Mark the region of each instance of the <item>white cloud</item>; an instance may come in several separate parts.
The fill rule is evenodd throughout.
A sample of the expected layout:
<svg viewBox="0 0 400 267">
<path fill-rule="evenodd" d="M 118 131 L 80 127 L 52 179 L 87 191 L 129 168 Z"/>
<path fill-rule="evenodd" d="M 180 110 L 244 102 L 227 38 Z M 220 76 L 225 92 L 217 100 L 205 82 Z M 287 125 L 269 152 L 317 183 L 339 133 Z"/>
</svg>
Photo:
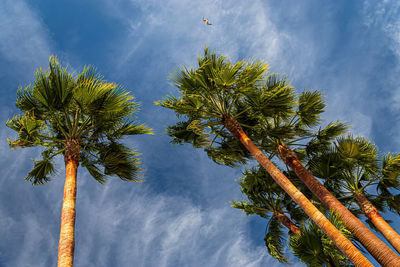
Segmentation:
<svg viewBox="0 0 400 267">
<path fill-rule="evenodd" d="M 114 182 L 103 187 L 94 185 L 90 182 L 81 183 L 78 198 L 78 219 L 77 224 L 78 230 L 76 262 L 77 266 L 108 266 L 112 264 L 120 266 L 262 266 L 268 262 L 274 264 L 265 251 L 265 247 L 255 247 L 251 245 L 246 233 L 246 217 L 228 207 L 210 207 L 203 209 L 193 204 L 189 199 L 175 196 L 156 195 L 149 193 L 145 185 L 118 183 Z M 100 196 L 94 199 L 90 194 L 84 194 L 91 186 Z M 121 188 L 127 186 L 131 187 L 128 191 Z M 89 178 L 85 176 L 81 180 Z"/>
<path fill-rule="evenodd" d="M 377 1 L 365 0 L 363 8 L 364 16 L 364 23 L 369 27 L 377 26 L 382 28 L 382 29 L 387 35 L 392 40 L 391 47 L 396 54 L 400 57 L 400 20 L 399 16 L 400 10 L 400 2 L 393 0 Z"/>
<path fill-rule="evenodd" d="M 35 67 L 42 65 L 47 61 L 51 51 L 49 43 L 50 43 L 47 30 L 37 13 L 22 0 L 4 0 L 0 2 L 0 18 L 1 22 L 0 27 L 0 55 L 9 61 L 9 62 L 23 64 L 29 64 Z"/>
<path fill-rule="evenodd" d="M 122 42 L 118 42 L 118 46 L 125 44 L 118 52 L 117 58 L 122 66 L 130 61 L 135 61 L 131 57 L 138 48 L 146 46 L 155 39 L 159 42 L 155 54 L 162 52 L 173 65 L 189 65 L 195 61 L 195 56 L 207 44 L 218 51 L 234 59 L 244 55 L 241 49 L 246 48 L 245 55 L 262 56 L 270 61 L 281 57 L 284 50 L 292 41 L 287 33 L 278 31 L 275 26 L 268 18 L 269 11 L 267 6 L 263 5 L 262 1 L 242 2 L 233 2 L 207 1 L 203 2 L 185 1 L 120 1 L 116 4 L 112 1 L 104 0 L 106 13 L 123 21 L 127 27 L 129 33 Z M 208 18 L 213 25 L 208 27 L 202 20 L 203 17 Z M 154 65 L 159 65 L 159 61 L 154 61 Z M 133 13 L 126 13 L 128 9 Z"/>
</svg>

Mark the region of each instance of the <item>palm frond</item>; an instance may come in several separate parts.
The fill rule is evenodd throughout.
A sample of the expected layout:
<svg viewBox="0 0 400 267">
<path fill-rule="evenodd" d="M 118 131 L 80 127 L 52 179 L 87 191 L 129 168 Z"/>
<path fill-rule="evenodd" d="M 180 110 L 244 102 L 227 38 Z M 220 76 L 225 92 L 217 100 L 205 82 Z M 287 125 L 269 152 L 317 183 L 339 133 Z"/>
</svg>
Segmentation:
<svg viewBox="0 0 400 267">
<path fill-rule="evenodd" d="M 41 185 L 51 180 L 49 176 L 55 173 L 55 170 L 54 165 L 52 162 L 53 155 L 52 152 L 53 151 L 50 147 L 50 149 L 47 149 L 42 152 L 42 159 L 40 160 L 34 160 L 34 167 L 28 174 L 25 179 L 25 181 L 29 181 L 34 185 Z"/>
<path fill-rule="evenodd" d="M 178 122 L 176 125 L 167 127 L 167 134 L 174 139 L 170 142 L 173 144 L 191 143 L 195 147 L 203 147 L 209 144 L 211 138 L 208 133 L 204 133 L 203 131 L 198 129 L 196 131 L 191 120 L 183 122 Z M 197 124 L 199 128 L 200 126 Z"/>
<path fill-rule="evenodd" d="M 314 222 L 310 221 L 308 225 L 304 224 L 300 226 L 301 232 L 300 236 L 293 235 L 290 237 L 289 246 L 296 257 L 309 266 L 323 266 L 335 261 L 337 266 L 348 266 L 351 264 L 347 258 L 338 249 L 334 244 L 319 228 Z M 329 219 L 336 228 L 344 235 L 349 238 L 351 237 L 351 233 L 346 229 L 344 227 L 342 222 L 332 213 L 329 214 Z"/>
<path fill-rule="evenodd" d="M 400 154 L 386 153 L 388 154 L 383 155 L 382 160 L 382 170 L 381 168 L 382 176 L 379 187 L 384 186 L 388 188 L 395 188 L 400 189 Z"/>
<path fill-rule="evenodd" d="M 269 222 L 268 226 L 264 240 L 269 254 L 282 263 L 289 263 L 288 258 L 285 257 L 283 251 L 283 245 L 285 241 L 283 237 L 282 225 L 276 217 L 272 217 Z"/>
<path fill-rule="evenodd" d="M 99 150 L 98 152 L 99 156 L 99 163 L 104 166 L 104 174 L 110 176 L 114 175 L 118 176 L 121 180 L 130 181 L 141 182 L 140 174 L 142 170 L 139 166 L 140 166 L 139 153 L 132 149 L 126 146 L 116 142 L 109 142 L 111 143 L 100 145 L 98 146 Z"/>
<path fill-rule="evenodd" d="M 367 169 L 372 169 L 374 170 L 378 169 L 378 156 L 377 147 L 373 143 L 366 139 L 362 137 L 354 137 L 351 135 L 343 137 L 339 137 L 335 140 L 337 140 L 336 148 L 344 160 L 349 161 L 354 161 L 361 166 Z"/>
<path fill-rule="evenodd" d="M 62 110 L 67 105 L 71 98 L 72 92 L 74 85 L 74 79 L 71 74 L 68 73 L 66 68 L 62 69 L 56 57 L 51 56 L 49 60 L 49 69 L 46 73 L 44 70 L 40 69 L 36 72 L 35 77 L 33 92 L 34 96 L 40 103 L 48 109 L 55 111 Z"/>
<path fill-rule="evenodd" d="M 86 168 L 92 177 L 97 181 L 102 184 L 104 184 L 106 181 L 104 173 L 100 168 L 97 160 L 93 160 L 90 156 L 85 153 L 80 152 L 80 158 L 82 166 L 82 167 Z"/>
<path fill-rule="evenodd" d="M 18 133 L 17 139 L 12 142 L 8 140 L 10 148 L 21 147 L 28 147 L 37 145 L 42 144 L 42 140 L 39 137 L 40 132 L 43 130 L 43 121 L 38 120 L 28 112 L 24 113 L 26 114 L 20 115 L 16 115 L 11 119 L 6 121 L 6 126 L 12 129 Z"/>
<path fill-rule="evenodd" d="M 231 167 L 237 167 L 242 164 L 244 164 L 251 158 L 251 154 L 248 151 L 237 139 L 232 136 L 226 136 L 220 144 L 219 146 L 209 146 L 205 148 L 205 152 L 207 153 L 208 157 L 212 159 L 216 163 L 225 165 Z"/>
<path fill-rule="evenodd" d="M 307 90 L 302 93 L 299 98 L 298 103 L 298 115 L 300 119 L 299 123 L 308 127 L 316 125 L 320 119 L 320 114 L 323 112 L 326 105 L 322 99 L 322 95 L 321 92 L 317 91 L 312 92 Z"/>
<path fill-rule="evenodd" d="M 340 122 L 336 121 L 338 122 L 331 122 L 324 128 L 320 128 L 311 140 L 307 143 L 306 149 L 307 155 L 311 156 L 322 151 L 328 150 L 329 146 L 331 146 L 333 140 L 337 137 L 345 133 L 348 127 L 344 124 Z"/>
<path fill-rule="evenodd" d="M 116 123 L 115 127 L 112 129 L 110 129 L 110 133 L 107 134 L 110 139 L 119 139 L 124 136 L 129 135 L 151 134 L 154 134 L 151 129 L 144 124 L 138 124 L 134 121 L 125 121 L 127 122 Z"/>
<path fill-rule="evenodd" d="M 243 211 L 245 212 L 247 216 L 250 216 L 256 214 L 263 218 L 267 218 L 271 217 L 267 214 L 272 212 L 272 210 L 264 207 L 259 206 L 261 205 L 256 205 L 250 202 L 244 201 L 232 201 L 231 204 L 232 207 Z"/>
</svg>

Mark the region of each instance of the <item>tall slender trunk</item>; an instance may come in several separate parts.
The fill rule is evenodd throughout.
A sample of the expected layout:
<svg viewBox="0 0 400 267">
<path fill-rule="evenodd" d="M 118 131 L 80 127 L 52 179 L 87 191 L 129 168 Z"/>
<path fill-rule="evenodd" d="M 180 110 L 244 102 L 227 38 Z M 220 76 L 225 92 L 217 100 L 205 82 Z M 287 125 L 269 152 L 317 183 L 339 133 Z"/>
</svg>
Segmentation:
<svg viewBox="0 0 400 267">
<path fill-rule="evenodd" d="M 76 201 L 77 183 L 77 171 L 79 164 L 79 154 L 80 148 L 78 142 L 74 140 L 67 140 L 66 145 L 66 150 L 64 158 L 66 167 L 66 172 L 61 218 L 60 237 L 58 251 L 58 267 L 72 267 L 73 265 L 74 251 L 75 239 L 74 239 L 76 211 L 75 207 Z"/>
<path fill-rule="evenodd" d="M 254 143 L 250 140 L 236 120 L 231 117 L 226 117 L 224 120 L 224 124 L 234 137 L 238 139 L 255 158 L 281 187 L 304 211 L 321 229 L 335 244 L 355 266 L 373 266 L 361 252 L 346 238 L 342 235 L 340 231 L 336 229 L 330 221 L 310 202 L 290 181 L 278 168 L 274 166 L 271 162 Z"/>
<path fill-rule="evenodd" d="M 64 189 L 63 206 L 62 204 L 61 222 L 60 235 L 58 253 L 58 267 L 65 266 L 73 266 L 74 248 L 74 242 L 75 222 L 76 212 L 75 208 L 77 187 L 76 186 L 77 171 L 78 165 L 73 161 L 69 161 L 66 165 L 66 175 Z"/>
<path fill-rule="evenodd" d="M 298 236 L 302 235 L 300 230 L 285 214 L 281 212 L 276 210 L 275 212 L 274 210 L 273 216 L 274 216 L 285 226 L 293 233 Z"/>
<path fill-rule="evenodd" d="M 360 193 L 356 193 L 355 195 L 358 205 L 363 212 L 366 216 L 383 235 L 396 250 L 400 253 L 400 236 L 382 217 L 377 210 L 373 204 L 366 198 L 364 194 Z"/>
<path fill-rule="evenodd" d="M 278 154 L 287 166 L 289 166 L 310 190 L 321 202 L 326 207 L 333 210 L 338 217 L 342 220 L 347 229 L 353 233 L 354 235 L 380 264 L 384 266 L 400 266 L 400 257 L 376 236 L 371 231 L 327 190 L 300 162 L 294 152 L 286 145 L 280 145 L 278 148 Z"/>
</svg>

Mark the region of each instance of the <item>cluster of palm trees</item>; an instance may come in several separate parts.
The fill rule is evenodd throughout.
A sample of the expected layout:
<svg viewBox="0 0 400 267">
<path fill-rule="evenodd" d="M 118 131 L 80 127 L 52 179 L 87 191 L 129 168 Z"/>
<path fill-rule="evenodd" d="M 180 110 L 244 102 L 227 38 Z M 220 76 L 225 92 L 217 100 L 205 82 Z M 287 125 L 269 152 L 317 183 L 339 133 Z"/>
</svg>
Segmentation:
<svg viewBox="0 0 400 267">
<path fill-rule="evenodd" d="M 339 173 L 330 180 L 322 175 L 315 178 L 314 171 L 319 169 L 318 163 L 323 161 L 328 169 L 332 166 L 324 161 L 324 156 L 331 151 L 338 151 L 341 158 L 340 165 L 333 164 L 337 171 L 341 169 L 344 177 L 355 175 L 354 190 L 350 191 L 368 217 L 375 217 L 391 244 L 395 247 L 399 239 L 380 218 L 379 214 L 366 197 L 367 187 L 377 183 L 384 196 L 374 199 L 395 211 L 400 197 L 392 194 L 393 190 L 400 189 L 398 176 L 400 168 L 397 155 L 388 155 L 384 157 L 385 170 L 371 163 L 372 160 L 364 159 L 365 153 L 356 154 L 354 145 L 347 152 L 340 145 L 345 138 L 351 147 L 352 136 L 340 139 L 347 127 L 339 122 L 330 123 L 324 128 L 314 129 L 320 124 L 320 116 L 324 109 L 325 105 L 319 92 L 306 91 L 297 96 L 294 90 L 285 79 L 273 74 L 268 74 L 268 67 L 260 61 L 231 63 L 226 57 L 218 55 L 206 48 L 202 57 L 198 57 L 197 68 L 183 68 L 172 75 L 172 82 L 179 89 L 180 97 L 168 96 L 156 104 L 173 110 L 186 119 L 167 129 L 174 143 L 191 143 L 194 147 L 203 148 L 215 162 L 229 166 L 236 166 L 246 163 L 253 156 L 265 171 L 253 176 L 251 186 L 247 185 L 248 177 L 241 184 L 243 193 L 249 198 L 249 203 L 237 202 L 232 205 L 249 213 L 254 213 L 264 217 L 270 214 L 269 226 L 274 231 L 268 232 L 265 238 L 269 252 L 280 260 L 285 261 L 281 251 L 281 239 L 272 234 L 280 224 L 286 226 L 293 235 L 292 249 L 300 242 L 304 227 L 298 227 L 291 219 L 300 222 L 300 218 L 292 214 L 296 206 L 318 226 L 352 264 L 359 266 L 373 266 L 348 238 L 350 233 L 353 239 L 360 243 L 383 266 L 400 266 L 400 257 L 383 242 L 334 196 L 335 192 L 348 193 L 339 187 L 352 187 L 339 181 Z M 337 227 L 324 216 L 325 211 L 331 211 L 333 220 L 345 227 Z M 283 172 L 270 161 L 278 159 L 287 170 Z M 304 186 L 295 185 L 294 175 L 310 190 L 299 190 Z M 331 264 L 340 260 L 328 256 L 324 264 Z M 326 179 L 328 190 L 320 181 L 316 178 Z M 326 210 L 318 209 L 313 203 L 324 205 Z M 312 203 L 304 193 L 315 196 Z M 364 166 L 357 166 L 365 161 L 370 162 Z M 361 143 L 359 150 L 367 149 Z M 292 201 L 285 200 L 286 193 Z M 316 229 L 311 222 L 309 229 Z M 282 192 L 276 191 L 277 186 L 281 188 Z"/>
<path fill-rule="evenodd" d="M 269 74 L 267 65 L 260 61 L 240 61 L 233 63 L 227 58 L 205 48 L 204 55 L 198 58 L 197 67 L 180 69 L 171 75 L 172 84 L 179 90 L 180 97 L 169 95 L 155 104 L 175 111 L 183 120 L 166 129 L 173 143 L 191 143 L 194 147 L 203 149 L 214 162 L 232 167 L 255 165 L 254 158 L 259 164 L 244 171 L 244 178 L 238 181 L 247 200 L 232 202 L 232 206 L 242 210 L 249 215 L 256 214 L 268 220 L 266 232 L 264 239 L 269 253 L 281 262 L 289 262 L 284 252 L 285 238 L 294 255 L 309 266 L 373 266 L 360 251 L 364 251 L 361 245 L 383 266 L 400 266 L 400 257 L 358 219 L 364 213 L 371 227 L 378 230 L 396 250 L 400 253 L 400 237 L 380 215 L 379 211 L 391 210 L 400 214 L 400 194 L 395 194 L 396 190 L 400 190 L 400 155 L 390 154 L 380 156 L 375 146 L 366 139 L 346 134 L 346 125 L 337 121 L 320 128 L 320 117 L 325 107 L 320 91 L 306 91 L 298 95 L 286 79 L 274 74 Z M 133 116 L 137 106 L 131 95 L 120 86 L 106 81 L 91 67 L 87 67 L 78 75 L 69 74 L 66 68 L 62 68 L 55 57 L 51 57 L 48 71 L 38 70 L 33 85 L 17 91 L 17 107 L 23 112 L 7 121 L 7 125 L 18 133 L 17 139 L 9 142 L 11 148 L 18 147 L 43 146 L 42 160 L 35 161 L 34 167 L 26 179 L 34 184 L 41 184 L 50 180 L 49 176 L 55 171 L 52 160 L 56 155 L 64 155 L 66 170 L 58 259 L 58 266 L 73 266 L 76 183 L 77 167 L 81 163 L 97 181 L 104 184 L 107 176 L 115 175 L 124 180 L 140 181 L 140 164 L 137 153 L 119 141 L 124 135 L 151 134 L 151 129 L 135 121 Z M 287 228 L 287 236 L 282 228 Z"/>
</svg>

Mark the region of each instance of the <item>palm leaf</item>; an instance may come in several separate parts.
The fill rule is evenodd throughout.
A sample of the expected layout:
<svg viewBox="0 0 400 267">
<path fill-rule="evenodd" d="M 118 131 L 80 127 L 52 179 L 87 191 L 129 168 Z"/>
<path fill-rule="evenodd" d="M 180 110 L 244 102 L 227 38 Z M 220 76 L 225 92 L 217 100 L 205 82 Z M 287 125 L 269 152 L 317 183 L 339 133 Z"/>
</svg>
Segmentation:
<svg viewBox="0 0 400 267">
<path fill-rule="evenodd" d="M 34 160 L 34 167 L 28 174 L 25 179 L 25 181 L 29 181 L 32 182 L 32 185 L 41 185 L 51 180 L 49 176 L 55 173 L 55 169 L 53 163 L 52 164 L 52 159 L 54 155 L 52 153 L 52 148 L 45 150 L 42 153 L 42 159 L 40 160 Z"/>
<path fill-rule="evenodd" d="M 140 162 L 138 156 L 141 155 L 134 150 L 127 147 L 119 143 L 112 142 L 103 145 L 99 145 L 99 161 L 104 167 L 104 174 L 109 176 L 114 175 L 118 176 L 121 179 L 127 181 L 133 181 L 140 182 L 140 177 L 139 175 L 142 170 L 139 168 Z"/>
<path fill-rule="evenodd" d="M 276 217 L 272 217 L 269 222 L 264 240 L 269 254 L 282 263 L 288 263 L 288 259 L 284 256 L 283 249 L 283 245 L 285 241 L 283 237 L 283 232 L 281 228 L 282 227 L 280 222 L 279 221 Z"/>
<path fill-rule="evenodd" d="M 298 107 L 298 115 L 300 119 L 299 123 L 308 127 L 316 125 L 320 119 L 320 114 L 323 112 L 326 105 L 322 99 L 322 94 L 318 91 L 310 92 L 312 91 L 305 91 L 300 95 L 299 100 Z"/>
</svg>

